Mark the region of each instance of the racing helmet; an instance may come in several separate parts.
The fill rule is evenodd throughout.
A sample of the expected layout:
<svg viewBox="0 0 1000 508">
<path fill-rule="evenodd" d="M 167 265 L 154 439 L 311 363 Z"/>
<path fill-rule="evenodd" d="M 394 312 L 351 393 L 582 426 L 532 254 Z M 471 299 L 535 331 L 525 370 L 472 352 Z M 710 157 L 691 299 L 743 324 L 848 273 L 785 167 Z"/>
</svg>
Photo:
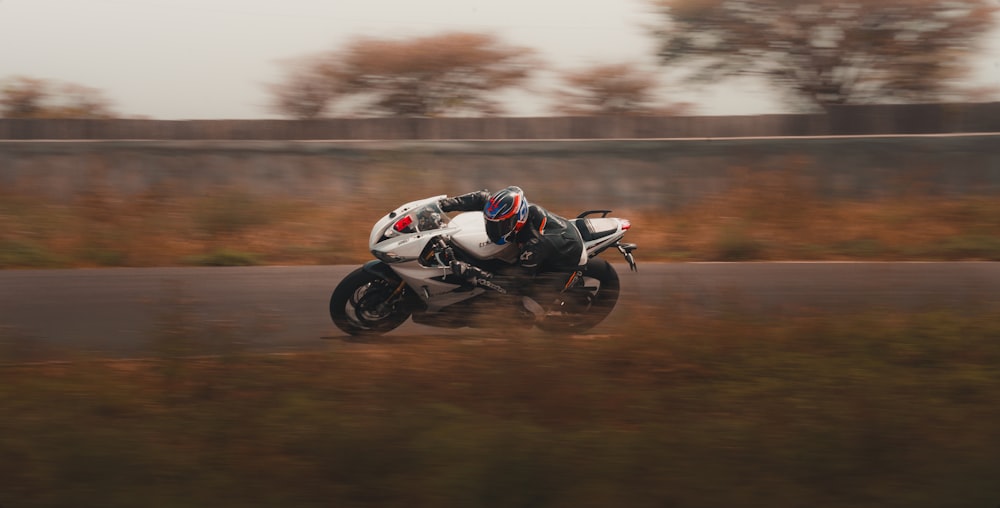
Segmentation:
<svg viewBox="0 0 1000 508">
<path fill-rule="evenodd" d="M 514 186 L 510 186 L 491 194 L 484 208 L 486 231 L 488 236 L 492 242 L 498 245 L 503 245 L 510 241 L 515 233 L 521 229 L 528 219 L 528 203 L 521 188 Z"/>
</svg>

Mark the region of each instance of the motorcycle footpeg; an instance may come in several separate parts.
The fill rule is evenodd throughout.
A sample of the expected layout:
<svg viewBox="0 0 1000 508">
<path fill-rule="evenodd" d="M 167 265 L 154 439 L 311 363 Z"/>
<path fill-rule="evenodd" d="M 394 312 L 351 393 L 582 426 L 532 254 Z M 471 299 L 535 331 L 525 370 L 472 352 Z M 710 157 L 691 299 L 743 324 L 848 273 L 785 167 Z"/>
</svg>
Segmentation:
<svg viewBox="0 0 1000 508">
<path fill-rule="evenodd" d="M 468 280 L 472 283 L 475 284 L 477 280 L 488 280 L 492 278 L 493 274 L 473 265 L 456 260 L 453 260 L 450 265 L 453 274 Z"/>
</svg>

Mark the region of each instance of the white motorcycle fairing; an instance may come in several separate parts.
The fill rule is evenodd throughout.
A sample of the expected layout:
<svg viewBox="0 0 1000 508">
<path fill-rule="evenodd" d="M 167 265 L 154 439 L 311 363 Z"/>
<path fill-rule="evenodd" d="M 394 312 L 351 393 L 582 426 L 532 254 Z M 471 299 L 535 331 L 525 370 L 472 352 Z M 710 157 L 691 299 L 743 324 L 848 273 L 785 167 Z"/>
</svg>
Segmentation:
<svg viewBox="0 0 1000 508">
<path fill-rule="evenodd" d="M 446 259 L 446 249 L 440 241 L 445 241 L 480 261 L 499 260 L 509 263 L 516 261 L 518 253 L 515 245 L 497 245 L 490 241 L 486 233 L 483 215 L 479 212 L 463 212 L 450 219 L 437 205 L 443 195 L 407 203 L 388 214 L 377 222 L 371 233 L 369 246 L 374 256 L 385 263 L 413 289 L 426 304 L 428 312 L 435 312 L 445 307 L 481 294 L 486 289 L 476 288 L 472 291 L 454 293 L 456 283 L 444 281 L 451 273 L 450 259 Z"/>
<path fill-rule="evenodd" d="M 444 194 L 406 203 L 379 219 L 371 230 L 369 241 L 370 252 L 380 261 L 372 261 L 345 278 L 331 296 L 330 311 L 335 324 L 351 334 L 379 334 L 398 326 L 411 313 L 423 323 L 436 314 L 460 314 L 467 311 L 464 303 L 498 288 L 486 282 L 475 286 L 453 273 L 451 262 L 458 260 L 488 271 L 517 263 L 520 249 L 514 244 L 498 245 L 489 241 L 482 212 L 463 212 L 450 217 L 440 209 L 439 202 Z M 580 292 L 588 292 L 586 308 L 590 307 L 599 292 L 606 294 L 600 301 L 601 307 L 594 318 L 579 320 L 591 327 L 609 313 L 617 298 L 618 278 L 610 264 L 593 258 L 609 247 L 616 246 L 634 271 L 635 267 L 631 252 L 636 246 L 619 242 L 631 225 L 627 220 L 607 217 L 608 210 L 585 212 L 571 221 L 579 230 L 586 246 L 581 264 L 588 266 L 583 271 L 565 275 L 567 290 L 572 283 L 578 297 Z M 525 298 L 524 307 L 537 316 L 544 306 Z M 601 218 L 587 218 L 592 213 L 603 213 Z"/>
</svg>

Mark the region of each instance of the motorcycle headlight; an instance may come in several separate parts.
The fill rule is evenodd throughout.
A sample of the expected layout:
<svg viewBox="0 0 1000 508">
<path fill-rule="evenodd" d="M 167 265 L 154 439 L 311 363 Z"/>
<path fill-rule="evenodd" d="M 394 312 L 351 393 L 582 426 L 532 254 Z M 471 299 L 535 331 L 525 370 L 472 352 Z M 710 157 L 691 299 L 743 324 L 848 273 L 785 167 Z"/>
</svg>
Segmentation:
<svg viewBox="0 0 1000 508">
<path fill-rule="evenodd" d="M 378 259 L 383 262 L 388 264 L 400 262 L 407 259 L 403 257 L 391 252 L 384 252 L 376 250 L 371 250 L 372 254 Z"/>
</svg>

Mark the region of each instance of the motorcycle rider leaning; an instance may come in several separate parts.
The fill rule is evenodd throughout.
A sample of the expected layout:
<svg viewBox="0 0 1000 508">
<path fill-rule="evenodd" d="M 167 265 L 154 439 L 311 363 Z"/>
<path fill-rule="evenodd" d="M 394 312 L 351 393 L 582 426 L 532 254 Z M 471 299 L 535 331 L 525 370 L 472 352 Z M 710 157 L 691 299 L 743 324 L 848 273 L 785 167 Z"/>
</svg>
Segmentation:
<svg viewBox="0 0 1000 508">
<path fill-rule="evenodd" d="M 533 293 L 532 279 L 541 273 L 552 272 L 575 272 L 583 269 L 587 262 L 587 258 L 582 237 L 576 226 L 566 219 L 534 204 L 529 204 L 521 188 L 512 185 L 491 194 L 488 190 L 477 191 L 453 197 L 445 197 L 438 201 L 443 212 L 483 210 L 487 235 L 496 245 L 515 244 L 519 251 L 518 264 L 521 268 L 520 273 L 502 274 L 493 281 L 500 282 L 504 292 L 519 294 Z M 456 274 L 469 279 L 482 278 L 491 279 L 493 275 L 456 260 L 451 267 Z M 558 289 L 563 289 L 564 278 L 559 283 Z"/>
</svg>

